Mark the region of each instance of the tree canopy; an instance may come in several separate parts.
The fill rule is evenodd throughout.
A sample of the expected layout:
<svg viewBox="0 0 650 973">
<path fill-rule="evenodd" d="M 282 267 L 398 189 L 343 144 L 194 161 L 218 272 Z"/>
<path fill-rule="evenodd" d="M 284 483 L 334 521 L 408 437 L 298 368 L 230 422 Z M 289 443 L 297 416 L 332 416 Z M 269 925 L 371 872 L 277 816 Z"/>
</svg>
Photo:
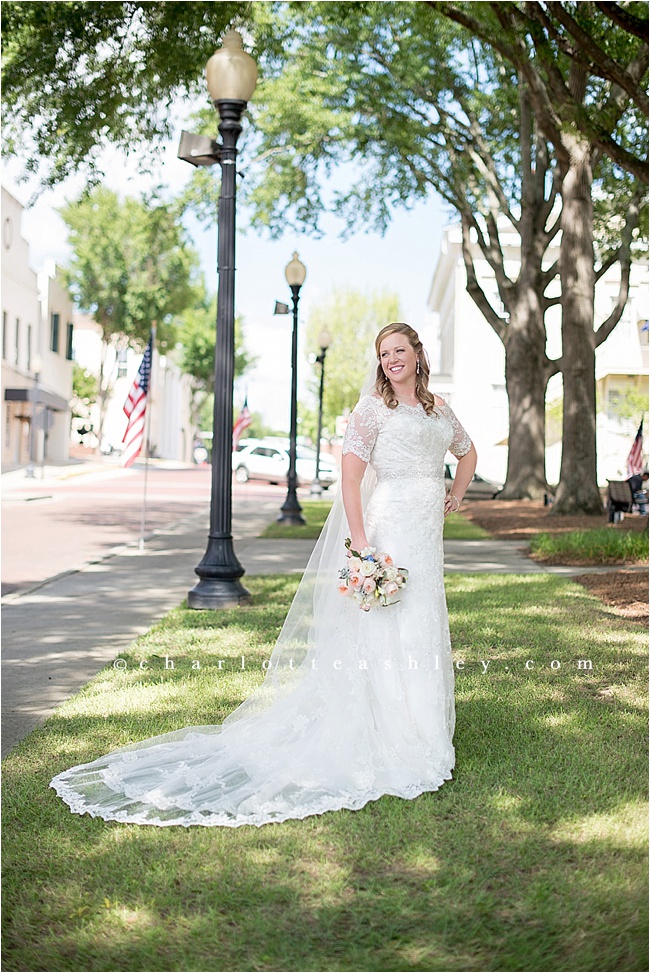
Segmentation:
<svg viewBox="0 0 650 973">
<path fill-rule="evenodd" d="M 313 354 L 320 354 L 319 335 L 324 329 L 329 332 L 332 340 L 326 354 L 323 405 L 323 422 L 325 435 L 334 435 L 336 418 L 352 410 L 358 400 L 360 389 L 369 368 L 368 352 L 378 331 L 388 322 L 401 320 L 398 295 L 387 291 L 367 294 L 351 288 L 339 288 L 332 292 L 327 299 L 313 308 L 308 317 L 306 332 L 306 350 Z M 301 403 L 301 432 L 316 436 L 316 410 Z M 312 395 L 317 399 L 320 380 L 320 366 L 311 366 L 315 372 L 309 386 Z"/>
<path fill-rule="evenodd" d="M 159 342 L 164 346 L 174 340 L 173 317 L 196 302 L 198 281 L 198 257 L 188 242 L 174 207 L 157 199 L 143 200 L 132 198 L 122 200 L 111 190 L 99 187 L 61 208 L 61 214 L 68 228 L 73 257 L 65 274 L 74 300 L 81 310 L 92 314 L 101 329 L 106 342 L 120 337 L 138 347 L 146 344 L 152 322 L 157 321 Z"/>
<path fill-rule="evenodd" d="M 21 155 L 28 173 L 38 173 L 43 186 L 52 186 L 79 170 L 87 172 L 93 182 L 101 177 L 98 161 L 101 152 L 109 143 L 130 151 L 140 142 L 149 142 L 172 136 L 175 122 L 171 108 L 177 98 L 200 93 L 209 100 L 201 76 L 221 34 L 250 7 L 246 2 L 192 3 L 131 1 L 121 2 L 26 2 L 7 0 L 2 5 L 2 94 L 4 110 L 3 133 L 5 151 Z"/>
</svg>

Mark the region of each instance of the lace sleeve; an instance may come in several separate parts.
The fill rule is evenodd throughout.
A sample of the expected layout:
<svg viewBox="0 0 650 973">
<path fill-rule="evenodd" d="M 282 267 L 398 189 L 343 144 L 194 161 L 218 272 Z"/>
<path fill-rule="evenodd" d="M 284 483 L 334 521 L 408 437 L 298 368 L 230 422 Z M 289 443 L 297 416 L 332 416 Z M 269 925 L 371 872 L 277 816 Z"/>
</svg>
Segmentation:
<svg viewBox="0 0 650 973">
<path fill-rule="evenodd" d="M 366 395 L 361 398 L 350 415 L 343 442 L 342 449 L 343 454 L 352 452 L 364 461 L 368 462 L 372 453 L 379 429 L 380 419 L 377 399 L 371 395 Z"/>
<path fill-rule="evenodd" d="M 453 431 L 453 439 L 448 449 L 456 458 L 460 458 L 468 453 L 473 444 L 471 439 L 466 431 L 449 405 L 443 399 L 442 411 L 451 423 Z"/>
</svg>

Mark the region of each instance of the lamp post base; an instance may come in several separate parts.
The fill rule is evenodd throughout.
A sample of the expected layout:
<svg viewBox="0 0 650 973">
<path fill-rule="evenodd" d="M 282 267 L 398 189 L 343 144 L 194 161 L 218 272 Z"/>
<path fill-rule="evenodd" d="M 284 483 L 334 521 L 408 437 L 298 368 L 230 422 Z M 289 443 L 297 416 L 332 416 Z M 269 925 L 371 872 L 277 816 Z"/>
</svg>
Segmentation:
<svg viewBox="0 0 650 973">
<path fill-rule="evenodd" d="M 223 609 L 249 603 L 251 599 L 251 593 L 238 581 L 244 573 L 244 569 L 237 559 L 232 546 L 232 534 L 210 534 L 207 549 L 203 559 L 195 570 L 200 579 L 197 585 L 187 593 L 188 607 L 192 609 Z"/>
<path fill-rule="evenodd" d="M 227 580 L 219 579 L 202 579 L 195 587 L 188 592 L 187 601 L 189 609 L 222 609 L 251 603 L 251 593 L 236 579 Z"/>
<path fill-rule="evenodd" d="M 291 526 L 301 526 L 307 524 L 301 513 L 302 509 L 294 493 L 290 492 L 281 509 L 281 513 L 275 522 Z"/>
<path fill-rule="evenodd" d="M 321 497 L 323 492 L 322 484 L 319 479 L 315 479 L 312 483 L 310 489 L 310 495 L 316 497 Z"/>
</svg>

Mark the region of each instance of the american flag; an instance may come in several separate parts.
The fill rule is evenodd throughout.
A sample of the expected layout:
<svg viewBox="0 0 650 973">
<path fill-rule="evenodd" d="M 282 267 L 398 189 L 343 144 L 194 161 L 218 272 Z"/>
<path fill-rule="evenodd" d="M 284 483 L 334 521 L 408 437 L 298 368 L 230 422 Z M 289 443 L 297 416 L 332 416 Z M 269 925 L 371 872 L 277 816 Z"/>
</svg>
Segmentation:
<svg viewBox="0 0 650 973">
<path fill-rule="evenodd" d="M 124 405 L 123 409 L 128 419 L 126 430 L 123 439 L 124 449 L 122 457 L 122 466 L 130 467 L 141 452 L 144 436 L 146 406 L 151 370 L 153 334 L 146 348 L 136 377 Z"/>
<path fill-rule="evenodd" d="M 640 474 L 644 468 L 642 460 L 643 434 L 643 419 L 642 419 L 627 460 L 628 476 Z"/>
<path fill-rule="evenodd" d="M 232 448 L 235 452 L 243 430 L 252 424 L 252 418 L 248 408 L 247 396 L 238 418 L 233 427 Z"/>
</svg>

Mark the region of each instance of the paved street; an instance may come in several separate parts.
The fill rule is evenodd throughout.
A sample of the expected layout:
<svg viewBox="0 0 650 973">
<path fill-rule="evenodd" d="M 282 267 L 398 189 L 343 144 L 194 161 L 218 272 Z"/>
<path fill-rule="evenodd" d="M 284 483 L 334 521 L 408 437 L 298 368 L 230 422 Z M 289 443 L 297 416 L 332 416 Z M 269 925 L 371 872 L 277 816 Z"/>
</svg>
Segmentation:
<svg viewBox="0 0 650 973">
<path fill-rule="evenodd" d="M 34 585 L 102 557 L 117 547 L 134 542 L 140 536 L 144 474 L 141 468 L 125 469 L 108 462 L 78 465 L 56 470 L 46 470 L 46 478 L 27 479 L 22 470 L 2 476 L 2 595 Z M 209 514 L 210 467 L 173 468 L 152 466 L 148 473 L 146 533 L 203 514 L 207 525 Z M 233 487 L 234 498 L 280 506 L 286 493 L 281 487 L 250 483 Z M 272 509 L 268 519 L 274 519 Z"/>
</svg>

